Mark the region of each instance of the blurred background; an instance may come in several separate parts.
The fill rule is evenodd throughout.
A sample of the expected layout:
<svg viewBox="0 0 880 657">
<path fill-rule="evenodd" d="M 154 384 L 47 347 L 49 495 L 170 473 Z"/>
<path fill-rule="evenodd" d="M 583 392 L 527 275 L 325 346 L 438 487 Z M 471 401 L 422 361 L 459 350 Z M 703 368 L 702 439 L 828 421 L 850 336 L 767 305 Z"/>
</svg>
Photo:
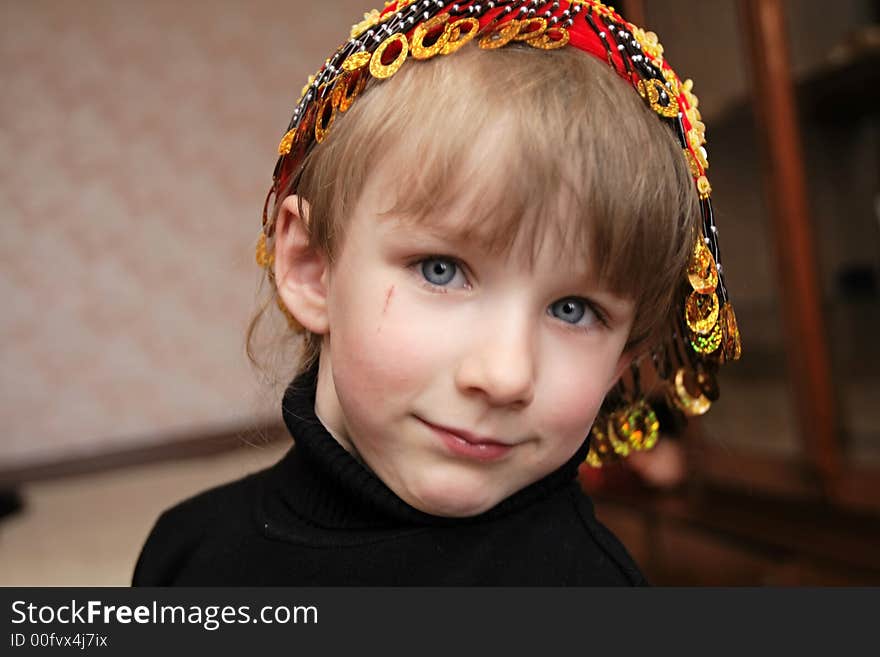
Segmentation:
<svg viewBox="0 0 880 657">
<path fill-rule="evenodd" d="M 244 335 L 260 280 L 252 253 L 278 144 L 302 85 L 372 4 L 364 0 L 325 3 L 210 0 L 195 2 L 0 0 L 0 293 L 4 302 L 0 323 L 0 585 L 127 585 L 142 542 L 161 511 L 186 496 L 274 463 L 290 445 L 278 411 L 281 390 L 261 382 L 244 355 Z M 707 415 L 669 433 L 655 454 L 620 466 L 582 472 L 582 483 L 597 501 L 598 514 L 622 539 L 653 583 L 677 585 L 843 585 L 880 583 L 880 194 L 878 114 L 880 82 L 880 1 L 630 0 L 617 6 L 627 19 L 659 33 L 665 56 L 681 75 L 693 79 L 707 133 L 712 188 L 725 267 L 745 344 L 744 358 L 720 373 L 721 398 Z"/>
</svg>

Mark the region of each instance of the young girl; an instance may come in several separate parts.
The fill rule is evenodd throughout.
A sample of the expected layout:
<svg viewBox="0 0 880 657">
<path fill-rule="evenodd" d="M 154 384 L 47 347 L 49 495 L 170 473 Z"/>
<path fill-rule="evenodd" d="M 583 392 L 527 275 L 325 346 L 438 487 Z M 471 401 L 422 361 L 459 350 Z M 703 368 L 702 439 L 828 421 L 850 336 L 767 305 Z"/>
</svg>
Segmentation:
<svg viewBox="0 0 880 657">
<path fill-rule="evenodd" d="M 593 466 L 652 446 L 658 435 L 657 417 L 642 397 L 639 363 L 650 363 L 669 399 L 686 414 L 704 413 L 716 393 L 714 373 L 721 362 L 740 357 L 739 333 L 723 286 L 697 99 L 666 63 L 655 35 L 643 32 L 598 2 L 389 2 L 382 13 L 372 11 L 306 86 L 281 145 L 256 257 L 267 273 L 275 300 L 304 345 L 300 373 L 285 392 L 281 412 L 296 445 L 273 467 L 188 500 L 161 515 L 141 554 L 133 579 L 137 585 L 635 585 L 645 581 L 622 545 L 596 518 L 575 477 L 584 459 Z"/>
</svg>

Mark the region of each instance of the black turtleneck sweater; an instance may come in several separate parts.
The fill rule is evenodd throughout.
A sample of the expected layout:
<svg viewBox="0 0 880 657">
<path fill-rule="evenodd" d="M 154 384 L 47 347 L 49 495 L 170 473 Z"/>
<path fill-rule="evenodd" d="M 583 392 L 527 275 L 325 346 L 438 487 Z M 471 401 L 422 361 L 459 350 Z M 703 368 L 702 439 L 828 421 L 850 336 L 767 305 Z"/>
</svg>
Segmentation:
<svg viewBox="0 0 880 657">
<path fill-rule="evenodd" d="M 589 446 L 585 443 L 567 464 L 479 515 L 465 519 L 431 516 L 408 505 L 334 440 L 315 415 L 316 368 L 292 381 L 284 396 L 281 412 L 296 445 L 274 466 L 185 500 L 161 515 L 142 549 L 132 580 L 135 586 L 186 585 L 274 586 L 523 585 L 644 585 L 643 576 L 618 539 L 595 518 L 592 504 L 580 489 L 575 476 Z"/>
</svg>

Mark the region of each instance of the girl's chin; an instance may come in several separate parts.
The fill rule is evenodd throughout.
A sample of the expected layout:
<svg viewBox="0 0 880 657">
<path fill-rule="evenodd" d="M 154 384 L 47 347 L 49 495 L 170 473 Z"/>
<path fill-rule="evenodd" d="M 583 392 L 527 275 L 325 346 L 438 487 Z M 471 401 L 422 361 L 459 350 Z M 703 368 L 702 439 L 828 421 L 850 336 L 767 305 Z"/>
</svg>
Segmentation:
<svg viewBox="0 0 880 657">
<path fill-rule="evenodd" d="M 470 491 L 462 489 L 456 490 L 453 495 L 447 488 L 439 491 L 419 490 L 409 499 L 404 500 L 419 510 L 434 516 L 463 518 L 478 515 L 492 508 L 502 500 L 504 495 L 499 495 L 496 499 L 487 497 L 485 489 Z"/>
</svg>

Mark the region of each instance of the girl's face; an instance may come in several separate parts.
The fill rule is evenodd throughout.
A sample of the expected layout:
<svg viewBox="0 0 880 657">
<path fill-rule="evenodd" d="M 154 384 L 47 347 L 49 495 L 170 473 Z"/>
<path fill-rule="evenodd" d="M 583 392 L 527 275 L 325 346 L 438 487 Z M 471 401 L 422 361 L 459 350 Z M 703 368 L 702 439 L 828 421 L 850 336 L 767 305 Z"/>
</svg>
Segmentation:
<svg viewBox="0 0 880 657">
<path fill-rule="evenodd" d="M 327 323 L 320 359 L 316 412 L 336 439 L 358 457 L 400 497 L 414 507 L 434 515 L 460 517 L 480 514 L 564 464 L 584 442 L 604 396 L 630 361 L 624 349 L 633 319 L 634 303 L 611 294 L 591 277 L 588 262 L 570 262 L 557 256 L 563 250 L 549 238 L 532 262 L 516 253 L 494 254 L 456 238 L 456 217 L 467 208 L 450 208 L 442 220 L 427 226 L 379 214 L 388 204 L 381 177 L 374 176 L 346 225 L 345 238 L 327 280 Z"/>
</svg>

